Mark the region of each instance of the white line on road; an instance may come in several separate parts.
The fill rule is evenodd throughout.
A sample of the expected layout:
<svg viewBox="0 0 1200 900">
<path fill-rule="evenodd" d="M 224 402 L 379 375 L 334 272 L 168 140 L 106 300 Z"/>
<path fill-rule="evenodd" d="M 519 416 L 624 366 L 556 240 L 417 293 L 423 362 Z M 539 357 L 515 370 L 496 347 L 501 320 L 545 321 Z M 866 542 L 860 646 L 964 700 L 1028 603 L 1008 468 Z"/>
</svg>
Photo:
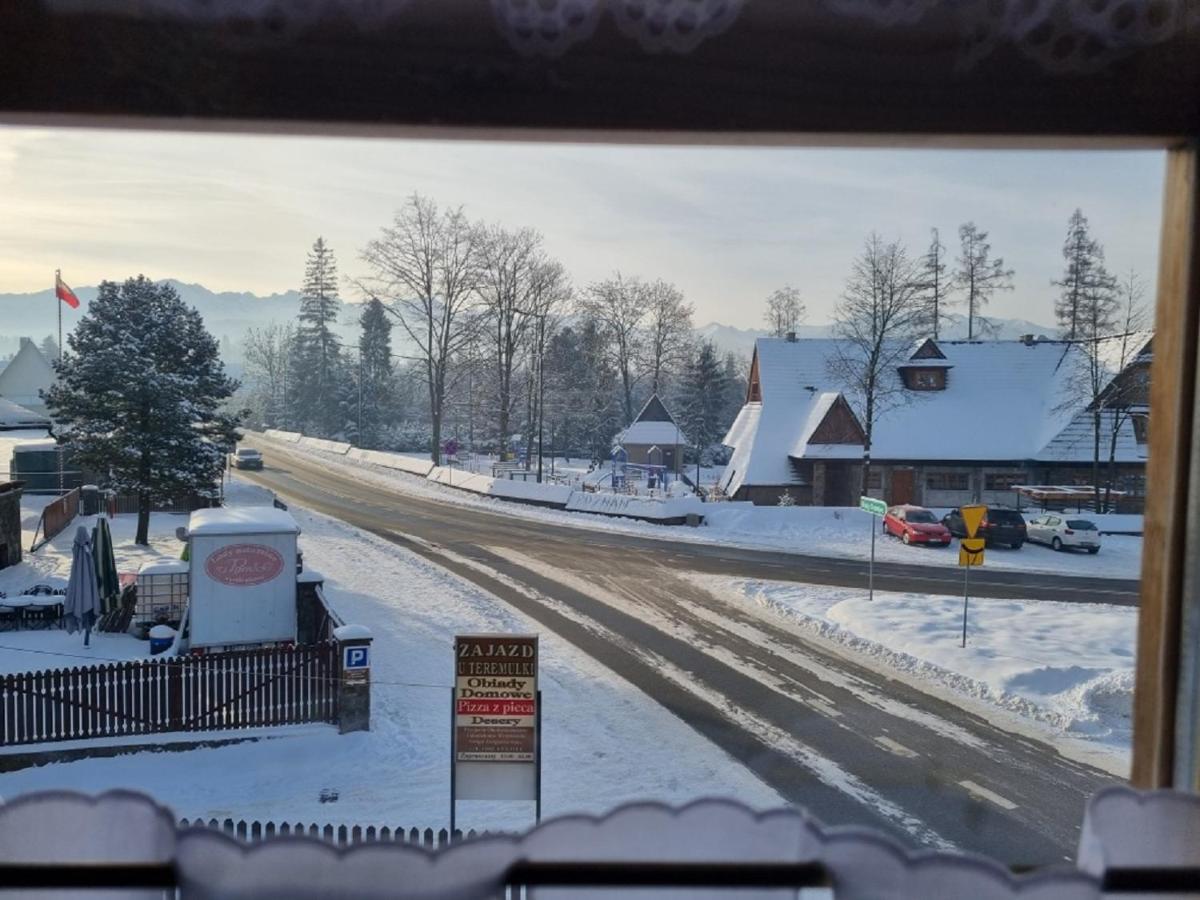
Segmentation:
<svg viewBox="0 0 1200 900">
<path fill-rule="evenodd" d="M 873 739 L 886 749 L 899 756 L 910 759 L 919 757 L 918 753 L 891 739 L 885 736 L 877 736 Z"/>
<path fill-rule="evenodd" d="M 958 783 L 971 794 L 978 797 L 989 801 L 1006 810 L 1016 809 L 1018 805 L 970 780 L 963 780 Z"/>
</svg>

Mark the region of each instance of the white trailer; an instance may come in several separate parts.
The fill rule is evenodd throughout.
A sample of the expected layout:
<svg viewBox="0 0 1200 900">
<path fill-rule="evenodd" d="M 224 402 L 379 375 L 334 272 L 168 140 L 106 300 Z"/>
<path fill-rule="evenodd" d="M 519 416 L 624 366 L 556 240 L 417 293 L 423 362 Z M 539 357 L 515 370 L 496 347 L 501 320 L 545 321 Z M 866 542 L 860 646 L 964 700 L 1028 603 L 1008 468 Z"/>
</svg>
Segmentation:
<svg viewBox="0 0 1200 900">
<path fill-rule="evenodd" d="M 190 648 L 225 647 L 295 641 L 297 635 L 296 590 L 298 525 L 288 512 L 272 507 L 208 508 L 191 513 L 187 530 L 189 544 L 190 580 L 188 626 Z"/>
</svg>

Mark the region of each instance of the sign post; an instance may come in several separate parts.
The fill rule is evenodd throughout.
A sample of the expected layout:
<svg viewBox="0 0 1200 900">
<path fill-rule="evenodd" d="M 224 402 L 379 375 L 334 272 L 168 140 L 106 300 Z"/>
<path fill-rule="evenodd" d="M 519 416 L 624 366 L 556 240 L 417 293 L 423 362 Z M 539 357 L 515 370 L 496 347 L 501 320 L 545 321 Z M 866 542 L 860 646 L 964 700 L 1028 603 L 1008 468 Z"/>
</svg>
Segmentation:
<svg viewBox="0 0 1200 900">
<path fill-rule="evenodd" d="M 963 619 L 961 647 L 965 648 L 969 599 L 969 579 L 970 567 L 984 564 L 985 548 L 985 538 L 975 537 L 986 515 L 987 509 L 986 505 L 969 505 L 960 508 L 966 535 L 960 542 L 959 565 L 965 568 L 964 575 L 964 596 Z"/>
<path fill-rule="evenodd" d="M 455 638 L 455 682 L 453 687 L 451 758 L 451 833 L 456 825 L 456 804 L 459 799 L 533 801 L 539 821 L 541 809 L 541 699 L 537 684 L 538 644 L 537 635 L 468 635 Z"/>
<path fill-rule="evenodd" d="M 860 496 L 860 508 L 871 515 L 871 544 L 869 574 L 869 601 L 873 601 L 873 573 L 875 558 L 876 531 L 875 518 L 882 518 L 887 512 L 887 504 L 882 500 L 865 496 Z"/>
</svg>

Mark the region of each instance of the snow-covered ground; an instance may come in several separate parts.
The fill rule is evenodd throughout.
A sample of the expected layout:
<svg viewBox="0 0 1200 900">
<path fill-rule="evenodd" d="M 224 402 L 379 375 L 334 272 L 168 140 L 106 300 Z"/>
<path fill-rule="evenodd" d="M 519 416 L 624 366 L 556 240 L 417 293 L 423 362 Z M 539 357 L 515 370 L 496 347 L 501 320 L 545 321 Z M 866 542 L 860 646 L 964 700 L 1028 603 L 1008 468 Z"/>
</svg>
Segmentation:
<svg viewBox="0 0 1200 900">
<path fill-rule="evenodd" d="M 689 579 L 718 595 L 759 606 L 767 613 L 783 616 L 872 664 L 1027 717 L 1061 735 L 1093 741 L 1125 763 L 1130 750 L 1137 610 L 1129 607 L 996 599 L 971 599 L 968 610 L 966 648 L 961 648 L 963 598 L 876 591 L 873 602 L 860 590 L 692 574 Z"/>
<path fill-rule="evenodd" d="M 710 503 L 703 506 L 706 525 L 696 528 L 662 526 L 634 520 L 534 507 L 466 493 L 410 474 L 313 450 L 287 445 L 285 452 L 311 455 L 336 468 L 354 473 L 356 477 L 408 494 L 576 528 L 636 534 L 647 537 L 862 560 L 870 558 L 871 530 L 879 528 L 879 520 L 855 508 L 815 507 L 758 507 L 745 503 Z M 1083 576 L 1138 578 L 1141 570 L 1142 537 L 1106 535 L 1099 555 L 1069 552 L 1057 553 L 1048 548 L 1028 543 L 1019 550 L 996 548 L 987 550 L 985 565 L 989 568 Z M 877 533 L 876 559 L 934 566 L 958 566 L 955 548 L 929 548 L 903 545 L 900 541 Z M 272 464 L 269 445 L 264 454 L 268 467 Z"/>
<path fill-rule="evenodd" d="M 250 743 L 169 753 L 138 753 L 39 766 L 0 775 L 0 797 L 38 789 L 71 788 L 94 791 L 117 787 L 145 789 L 183 816 L 252 818 L 431 827 L 445 826 L 448 818 L 449 713 L 453 635 L 461 632 L 538 632 L 537 626 L 487 593 L 392 544 L 339 521 L 291 507 L 300 525 L 306 566 L 325 574 L 327 595 L 346 621 L 367 625 L 373 632 L 372 731 L 340 736 L 331 729 L 290 729 L 285 736 Z M 730 795 L 758 807 L 780 805 L 781 799 L 743 767 L 641 693 L 555 635 L 541 633 L 541 685 L 544 701 L 544 816 L 577 811 L 604 811 L 626 800 L 655 799 L 677 804 L 699 796 Z M 460 803 L 459 826 L 481 828 L 524 827 L 533 820 L 531 804 Z M 235 479 L 228 494 L 231 505 L 269 502 L 266 493 Z M 4 645 L 41 646 L 41 631 L 0 634 Z M 179 548 L 172 534 L 179 517 L 156 518 L 154 530 L 166 544 Z M 117 537 L 118 568 L 127 569 L 127 544 Z M 321 791 L 337 792 L 337 802 L 321 802 Z M 120 535 L 129 516 L 117 518 Z M 219 732 L 210 736 L 228 738 L 236 732 Z"/>
</svg>

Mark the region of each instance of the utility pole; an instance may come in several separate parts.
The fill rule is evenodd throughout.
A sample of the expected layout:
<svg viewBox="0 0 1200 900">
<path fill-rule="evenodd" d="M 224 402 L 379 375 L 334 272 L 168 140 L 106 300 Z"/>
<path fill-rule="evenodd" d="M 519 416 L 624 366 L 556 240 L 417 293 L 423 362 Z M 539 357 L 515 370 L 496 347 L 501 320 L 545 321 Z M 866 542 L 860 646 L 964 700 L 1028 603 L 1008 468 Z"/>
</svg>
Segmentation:
<svg viewBox="0 0 1200 900">
<path fill-rule="evenodd" d="M 361 347 L 358 354 L 358 377 L 357 381 L 358 393 L 357 433 L 359 446 L 361 447 L 363 438 L 362 433 L 362 394 L 363 372 L 363 357 Z"/>
<path fill-rule="evenodd" d="M 543 448 L 544 426 L 544 331 L 546 314 L 542 313 L 538 315 L 538 454 L 538 464 L 537 483 L 542 483 L 543 477 Z"/>
</svg>

